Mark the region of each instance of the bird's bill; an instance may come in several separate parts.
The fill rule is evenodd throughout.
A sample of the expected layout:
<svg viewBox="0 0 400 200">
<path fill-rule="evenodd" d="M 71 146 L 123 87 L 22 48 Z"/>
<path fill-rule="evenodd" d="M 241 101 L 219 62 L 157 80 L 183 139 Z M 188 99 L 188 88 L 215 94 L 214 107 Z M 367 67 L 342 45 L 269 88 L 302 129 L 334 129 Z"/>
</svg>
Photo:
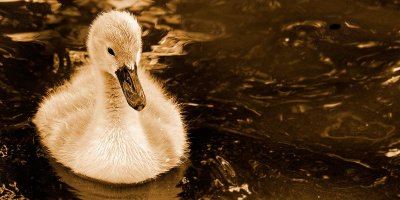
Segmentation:
<svg viewBox="0 0 400 200">
<path fill-rule="evenodd" d="M 122 89 L 128 104 L 133 108 L 138 111 L 140 111 L 144 108 L 146 104 L 146 100 L 145 95 L 139 80 L 137 73 L 137 69 L 136 64 L 134 70 L 130 69 L 125 65 L 121 67 L 115 72 L 116 74 Z"/>
</svg>

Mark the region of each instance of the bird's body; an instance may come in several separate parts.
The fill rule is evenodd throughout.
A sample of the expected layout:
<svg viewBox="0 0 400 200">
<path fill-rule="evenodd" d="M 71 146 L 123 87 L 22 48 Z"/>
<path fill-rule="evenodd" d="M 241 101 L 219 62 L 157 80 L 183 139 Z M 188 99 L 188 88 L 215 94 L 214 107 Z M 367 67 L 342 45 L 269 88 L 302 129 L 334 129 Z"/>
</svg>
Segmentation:
<svg viewBox="0 0 400 200">
<path fill-rule="evenodd" d="M 184 156 L 187 147 L 185 130 L 178 107 L 173 100 L 165 94 L 157 82 L 141 68 L 129 68 L 128 80 L 124 82 L 117 72 L 118 78 L 112 72 L 120 70 L 119 66 L 136 65 L 140 58 L 140 45 L 136 35 L 130 35 L 129 30 L 136 34 L 135 21 L 129 13 L 113 11 L 102 15 L 92 24 L 92 30 L 102 23 L 95 23 L 110 19 L 119 21 L 110 23 L 109 28 L 115 27 L 122 29 L 111 37 L 111 42 L 117 40 L 116 44 L 103 44 L 113 47 L 116 51 L 114 57 L 116 61 L 114 66 L 110 58 L 100 58 L 96 60 L 103 52 L 92 53 L 95 51 L 106 51 L 102 45 L 103 41 L 93 42 L 97 34 L 90 31 L 88 44 L 89 54 L 92 62 L 85 66 L 74 75 L 71 80 L 53 91 L 43 100 L 33 121 L 37 127 L 42 142 L 56 160 L 79 174 L 111 183 L 138 183 L 154 178 L 158 175 L 178 165 Z M 118 36 L 125 34 L 129 37 L 126 41 Z M 133 29 L 126 29 L 122 26 L 133 26 Z M 141 96 L 140 91 L 147 96 Z M 121 45 L 121 49 L 114 45 Z M 108 64 L 114 68 L 109 69 Z M 103 34 L 107 37 L 110 33 Z"/>
</svg>

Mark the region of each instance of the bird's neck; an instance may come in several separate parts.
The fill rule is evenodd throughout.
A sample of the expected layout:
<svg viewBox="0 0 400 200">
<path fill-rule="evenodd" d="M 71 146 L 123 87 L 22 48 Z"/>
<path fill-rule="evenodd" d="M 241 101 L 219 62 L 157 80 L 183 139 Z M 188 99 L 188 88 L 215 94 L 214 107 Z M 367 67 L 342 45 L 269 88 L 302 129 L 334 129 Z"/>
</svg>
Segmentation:
<svg viewBox="0 0 400 200">
<path fill-rule="evenodd" d="M 97 72 L 100 74 L 97 85 L 98 83 L 99 90 L 97 94 L 96 103 L 96 114 L 100 115 L 105 119 L 114 121 L 114 124 L 118 125 L 122 123 L 122 119 L 126 118 L 128 114 L 134 111 L 128 104 L 126 100 L 120 85 L 117 79 L 110 74 L 105 72 Z"/>
</svg>

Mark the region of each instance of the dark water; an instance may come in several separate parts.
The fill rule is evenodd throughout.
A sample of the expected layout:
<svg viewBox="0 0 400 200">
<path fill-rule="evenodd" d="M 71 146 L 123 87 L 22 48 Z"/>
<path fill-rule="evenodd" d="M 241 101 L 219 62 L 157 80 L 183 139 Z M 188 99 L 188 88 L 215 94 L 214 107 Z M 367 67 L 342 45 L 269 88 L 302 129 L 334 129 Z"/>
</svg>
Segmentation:
<svg viewBox="0 0 400 200">
<path fill-rule="evenodd" d="M 1 199 L 168 199 L 173 197 L 186 199 L 400 199 L 400 81 L 400 2 L 396 0 L 325 1 L 321 0 L 210 0 L 135 1 L 49 0 L 34 2 L 14 1 L 0 2 L 0 193 Z M 99 11 L 116 7 L 129 10 L 136 14 L 143 28 L 144 50 L 142 64 L 167 84 L 168 89 L 184 106 L 191 144 L 190 163 L 147 184 L 136 186 L 104 185 L 78 177 L 52 161 L 41 146 L 30 120 L 46 91 L 69 77 L 86 59 L 85 43 L 88 26 Z"/>
</svg>

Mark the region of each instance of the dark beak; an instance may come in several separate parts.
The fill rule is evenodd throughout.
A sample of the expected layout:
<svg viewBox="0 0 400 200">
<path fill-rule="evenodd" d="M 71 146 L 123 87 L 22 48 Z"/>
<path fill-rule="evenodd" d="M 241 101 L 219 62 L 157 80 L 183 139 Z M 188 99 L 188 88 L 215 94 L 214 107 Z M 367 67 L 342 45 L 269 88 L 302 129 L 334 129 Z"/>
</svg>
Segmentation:
<svg viewBox="0 0 400 200">
<path fill-rule="evenodd" d="M 134 70 L 130 69 L 125 65 L 124 66 L 120 68 L 115 72 L 119 81 L 124 94 L 128 104 L 133 108 L 138 111 L 140 111 L 144 108 L 146 104 L 146 100 L 144 92 L 138 78 L 137 72 L 137 68 L 136 64 Z"/>
</svg>

